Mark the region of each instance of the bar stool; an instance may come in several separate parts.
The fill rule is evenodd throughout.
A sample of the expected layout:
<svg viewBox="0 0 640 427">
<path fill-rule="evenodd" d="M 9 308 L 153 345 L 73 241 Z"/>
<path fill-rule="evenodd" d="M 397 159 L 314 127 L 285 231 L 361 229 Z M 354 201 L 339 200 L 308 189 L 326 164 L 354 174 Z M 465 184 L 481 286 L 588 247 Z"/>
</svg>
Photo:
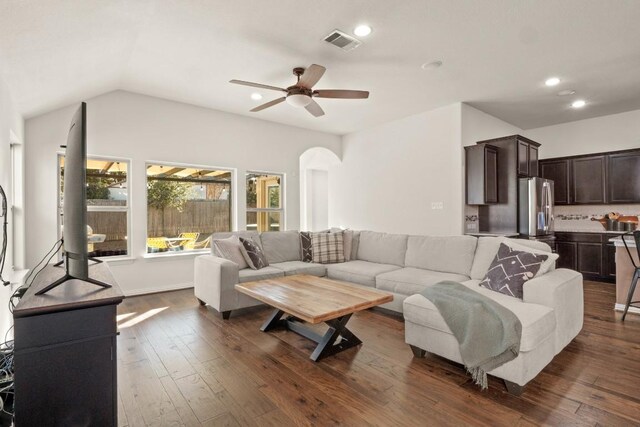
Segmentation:
<svg viewBox="0 0 640 427">
<path fill-rule="evenodd" d="M 627 233 L 622 236 L 622 240 L 630 259 L 633 266 L 635 270 L 633 276 L 629 290 L 627 300 L 623 314 L 622 321 L 624 321 L 627 313 L 630 306 L 640 303 L 640 301 L 632 301 L 633 295 L 635 291 L 637 283 L 640 278 L 640 266 L 636 265 L 635 261 L 627 244 L 625 237 L 632 234 L 634 239 L 639 258 L 640 258 L 640 230 L 637 230 L 632 233 Z"/>
</svg>

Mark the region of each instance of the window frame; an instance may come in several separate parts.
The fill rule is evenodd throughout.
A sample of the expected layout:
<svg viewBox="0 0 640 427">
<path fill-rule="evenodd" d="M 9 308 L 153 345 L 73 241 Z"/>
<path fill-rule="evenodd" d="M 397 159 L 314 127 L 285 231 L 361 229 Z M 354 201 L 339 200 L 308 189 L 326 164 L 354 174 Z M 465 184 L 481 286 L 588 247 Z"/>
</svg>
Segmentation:
<svg viewBox="0 0 640 427">
<path fill-rule="evenodd" d="M 283 231 L 286 230 L 286 208 L 285 210 L 286 202 L 286 173 L 282 172 L 277 172 L 253 170 L 246 170 L 244 179 L 245 185 L 245 192 L 244 196 L 245 204 L 245 230 L 247 230 L 246 217 L 249 212 L 254 212 L 258 213 L 263 212 L 271 213 L 272 212 L 280 212 L 280 224 L 279 231 Z M 280 208 L 250 208 L 246 206 L 247 190 L 247 175 L 254 174 L 276 176 L 280 178 Z"/>
<path fill-rule="evenodd" d="M 95 258 L 106 262 L 133 259 L 132 248 L 132 190 L 133 186 L 132 171 L 132 159 L 112 156 L 87 154 L 86 160 L 103 160 L 123 163 L 127 163 L 127 195 L 126 206 L 105 206 L 87 205 L 87 212 L 127 212 L 127 255 L 118 255 L 97 257 Z M 61 236 L 62 230 L 62 226 L 61 222 L 62 214 L 60 183 L 62 178 L 60 164 L 60 158 L 64 156 L 64 152 L 59 151 L 56 158 L 57 164 L 57 179 L 56 183 L 57 201 L 57 228 L 58 236 Z M 61 252 L 58 258 L 62 260 Z"/>
<path fill-rule="evenodd" d="M 229 194 L 230 199 L 230 231 L 235 231 L 237 222 L 236 216 L 237 184 L 237 170 L 236 168 L 188 163 L 163 161 L 159 160 L 145 160 L 144 165 L 145 193 L 144 201 L 145 211 L 144 234 L 143 249 L 143 258 L 182 257 L 192 255 L 210 254 L 211 249 L 207 248 L 184 251 L 171 251 L 159 253 L 147 253 L 148 221 L 147 187 L 148 177 L 147 173 L 148 167 L 152 165 L 165 166 L 173 168 L 188 168 L 210 170 L 220 170 L 229 172 L 231 176 L 230 181 L 231 186 Z"/>
</svg>

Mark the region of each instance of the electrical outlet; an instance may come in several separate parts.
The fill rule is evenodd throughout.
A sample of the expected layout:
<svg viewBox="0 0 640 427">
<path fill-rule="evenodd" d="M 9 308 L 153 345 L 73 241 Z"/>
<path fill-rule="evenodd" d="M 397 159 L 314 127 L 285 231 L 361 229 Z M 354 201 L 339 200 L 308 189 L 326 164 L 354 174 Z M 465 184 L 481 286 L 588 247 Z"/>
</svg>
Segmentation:
<svg viewBox="0 0 640 427">
<path fill-rule="evenodd" d="M 431 209 L 434 210 L 442 210 L 443 208 L 443 202 L 431 202 Z"/>
</svg>

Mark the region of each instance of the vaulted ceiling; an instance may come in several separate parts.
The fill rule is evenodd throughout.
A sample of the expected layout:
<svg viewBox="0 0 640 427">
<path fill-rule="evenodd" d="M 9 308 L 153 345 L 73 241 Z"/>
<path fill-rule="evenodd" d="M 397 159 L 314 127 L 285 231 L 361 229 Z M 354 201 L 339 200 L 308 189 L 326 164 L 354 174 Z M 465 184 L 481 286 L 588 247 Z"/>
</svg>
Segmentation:
<svg viewBox="0 0 640 427">
<path fill-rule="evenodd" d="M 117 89 L 122 89 L 296 126 L 342 134 L 455 102 L 465 102 L 524 129 L 620 112 L 640 108 L 640 0 L 399 0 L 234 0 L 216 1 L 194 0 L 3 0 L 0 4 L 0 71 L 20 112 L 28 117 Z M 290 69 L 315 63 L 328 68 L 317 88 L 365 89 L 371 92 L 370 100 L 319 100 L 327 115 L 318 118 L 285 103 L 255 114 L 248 111 L 258 104 L 279 97 L 279 93 L 228 84 L 234 78 L 285 87 L 296 81 Z M 349 33 L 360 23 L 368 23 L 374 30 L 355 51 L 345 52 L 323 41 L 324 36 L 336 28 Z M 544 87 L 544 80 L 552 75 L 563 79 L 555 88 Z M 571 109 L 568 104 L 579 97 L 589 103 L 581 110 Z M 442 67 L 423 71 L 421 64 L 442 60 Z M 562 89 L 576 89 L 576 95 L 564 97 L 556 95 Z M 254 91 L 263 94 L 262 102 L 249 97 Z"/>
</svg>

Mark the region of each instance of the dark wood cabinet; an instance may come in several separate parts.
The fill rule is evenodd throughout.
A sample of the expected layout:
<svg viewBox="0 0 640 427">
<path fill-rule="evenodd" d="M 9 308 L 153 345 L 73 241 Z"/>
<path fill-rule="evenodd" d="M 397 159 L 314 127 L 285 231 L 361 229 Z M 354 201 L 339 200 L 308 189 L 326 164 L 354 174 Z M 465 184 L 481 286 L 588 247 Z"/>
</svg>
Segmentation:
<svg viewBox="0 0 640 427">
<path fill-rule="evenodd" d="M 518 145 L 517 152 L 518 160 L 517 164 L 518 168 L 518 175 L 521 177 L 538 177 L 538 148 L 539 144 L 527 139 L 523 139 L 522 137 L 518 137 L 517 141 Z"/>
<path fill-rule="evenodd" d="M 556 252 L 559 256 L 557 263 L 557 268 L 565 268 L 573 270 L 577 270 L 577 242 L 556 241 Z"/>
<path fill-rule="evenodd" d="M 615 283 L 615 246 L 608 241 L 612 238 L 621 235 L 614 233 L 582 233 L 556 232 L 557 245 L 556 246 L 559 257 L 557 264 L 557 268 L 566 268 L 578 271 L 584 275 L 585 279 Z"/>
<path fill-rule="evenodd" d="M 575 159 L 572 160 L 571 169 L 571 174 L 572 204 L 602 204 L 606 202 L 606 185 L 605 181 L 606 169 L 606 157 L 602 155 L 598 156 L 593 156 Z"/>
<path fill-rule="evenodd" d="M 578 242 L 577 247 L 577 271 L 586 274 L 600 276 L 603 274 L 603 246 L 601 242 L 596 243 Z"/>
<path fill-rule="evenodd" d="M 499 203 L 498 180 L 498 148 L 487 144 L 465 147 L 466 168 L 466 203 L 470 205 L 482 205 L 495 203 Z"/>
<path fill-rule="evenodd" d="M 573 204 L 611 204 L 640 203 L 640 150 L 626 150 L 622 151 L 567 157 L 544 159 L 539 161 L 541 176 L 554 181 L 554 199 L 556 205 Z"/>
<path fill-rule="evenodd" d="M 557 205 L 566 205 L 570 204 L 570 160 L 549 160 L 549 161 L 540 161 L 540 169 L 541 177 L 547 179 L 554 181 L 554 203 Z"/>
<path fill-rule="evenodd" d="M 15 423 L 19 426 L 69 426 L 74 425 L 117 426 L 117 306 L 124 297 L 114 280 L 106 263 L 90 266 L 91 277 L 113 286 L 104 290 L 81 280 L 73 279 L 41 296 L 35 294 L 65 273 L 63 269 L 52 266 L 45 267 L 26 292 L 13 312 L 15 333 Z"/>
<path fill-rule="evenodd" d="M 608 155 L 608 203 L 640 203 L 640 151 L 635 151 L 637 152 L 613 154 Z"/>
</svg>

